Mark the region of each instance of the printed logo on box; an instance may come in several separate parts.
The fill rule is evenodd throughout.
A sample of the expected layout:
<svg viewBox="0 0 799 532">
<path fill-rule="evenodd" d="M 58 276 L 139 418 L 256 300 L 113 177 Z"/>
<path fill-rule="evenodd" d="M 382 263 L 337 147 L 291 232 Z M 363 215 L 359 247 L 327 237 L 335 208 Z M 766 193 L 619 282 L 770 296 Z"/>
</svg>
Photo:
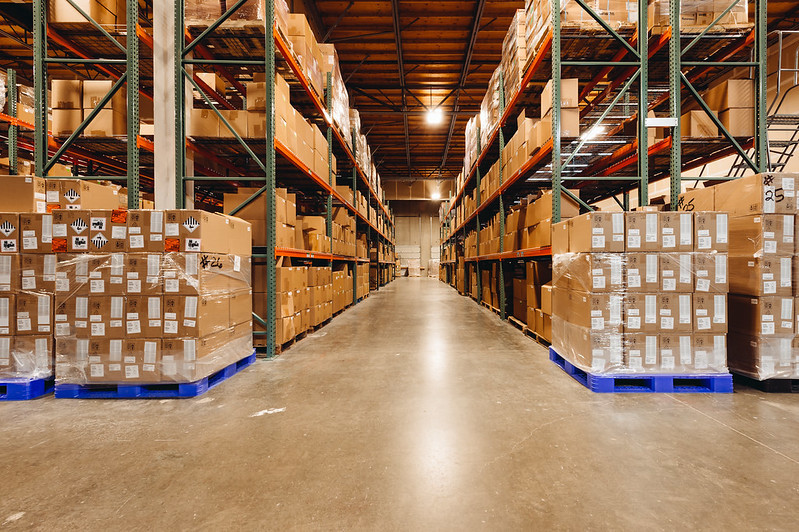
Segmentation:
<svg viewBox="0 0 799 532">
<path fill-rule="evenodd" d="M 94 246 L 94 247 L 99 249 L 106 245 L 108 243 L 108 239 L 101 233 L 98 233 L 97 235 L 93 237 L 91 241 Z"/>
<path fill-rule="evenodd" d="M 3 235 L 7 237 L 8 236 L 15 231 L 16 231 L 16 227 L 8 221 L 4 221 L 0 226 L 0 231 Z"/>
<path fill-rule="evenodd" d="M 71 189 L 64 193 L 64 198 L 68 200 L 70 203 L 74 203 L 76 201 L 80 199 L 80 194 L 76 191 L 72 189 Z"/>
<path fill-rule="evenodd" d="M 75 250 L 88 250 L 88 238 L 83 236 L 72 236 L 72 248 Z"/>
<path fill-rule="evenodd" d="M 87 229 L 87 224 L 82 220 L 84 219 L 76 219 L 70 226 L 75 232 L 79 234 L 83 232 L 83 231 Z"/>
<path fill-rule="evenodd" d="M 106 231 L 106 218 L 102 217 L 92 217 L 90 221 L 92 231 Z"/>
<path fill-rule="evenodd" d="M 12 253 L 17 251 L 17 244 L 16 240 L 2 240 L 2 252 L 7 252 Z"/>
<path fill-rule="evenodd" d="M 186 239 L 186 251 L 200 251 L 201 247 L 201 239 L 194 239 L 188 238 L 190 239 Z"/>
<path fill-rule="evenodd" d="M 199 228 L 199 223 L 196 219 L 191 216 L 189 216 L 189 217 L 183 224 L 183 225 L 189 232 L 193 232 L 198 226 Z"/>
</svg>

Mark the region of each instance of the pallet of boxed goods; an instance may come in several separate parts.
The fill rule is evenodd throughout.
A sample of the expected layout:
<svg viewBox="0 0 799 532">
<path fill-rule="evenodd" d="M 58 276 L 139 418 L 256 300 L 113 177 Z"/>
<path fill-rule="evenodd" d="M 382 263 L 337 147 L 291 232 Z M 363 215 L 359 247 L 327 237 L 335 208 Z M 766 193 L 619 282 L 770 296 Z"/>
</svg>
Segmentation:
<svg viewBox="0 0 799 532">
<path fill-rule="evenodd" d="M 732 379 L 727 369 L 728 295 L 728 214 L 719 212 L 629 212 L 625 213 L 588 213 L 553 226 L 552 328 L 552 360 L 583 384 L 597 391 L 685 391 L 730 392 Z M 685 378 L 693 384 L 682 386 Z"/>
<path fill-rule="evenodd" d="M 237 218 L 195 210 L 150 211 L 146 210 L 55 210 L 48 228 L 55 265 L 52 280 L 54 299 L 52 316 L 55 350 L 56 398 L 122 398 L 189 397 L 199 395 L 251 364 L 254 352 L 252 343 L 251 224 Z M 30 327 L 42 327 L 41 316 Z"/>
</svg>

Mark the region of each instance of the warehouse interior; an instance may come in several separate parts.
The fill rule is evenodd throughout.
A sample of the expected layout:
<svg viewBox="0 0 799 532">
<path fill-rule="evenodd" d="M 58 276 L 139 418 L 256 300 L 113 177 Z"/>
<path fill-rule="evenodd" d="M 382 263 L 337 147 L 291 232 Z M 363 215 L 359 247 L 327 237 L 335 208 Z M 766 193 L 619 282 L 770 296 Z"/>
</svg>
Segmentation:
<svg viewBox="0 0 799 532">
<path fill-rule="evenodd" d="M 194 528 L 451 530 L 703 528 L 793 530 L 796 524 L 799 414 L 799 203 L 799 3 L 795 0 L 439 0 L 0 0 L 0 362 L 0 466 L 8 486 L 0 500 L 0 530 Z"/>
</svg>

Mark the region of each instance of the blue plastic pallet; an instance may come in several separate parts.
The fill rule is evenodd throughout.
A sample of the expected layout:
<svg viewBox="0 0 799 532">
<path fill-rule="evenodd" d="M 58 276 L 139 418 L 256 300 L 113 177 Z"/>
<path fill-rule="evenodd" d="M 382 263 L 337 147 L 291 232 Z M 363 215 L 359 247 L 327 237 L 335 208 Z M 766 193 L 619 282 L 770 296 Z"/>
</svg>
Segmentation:
<svg viewBox="0 0 799 532">
<path fill-rule="evenodd" d="M 230 365 L 204 379 L 189 383 L 167 383 L 134 385 L 130 384 L 90 384 L 86 385 L 68 384 L 55 384 L 55 398 L 60 399 L 152 399 L 175 398 L 190 398 L 200 396 L 254 363 L 256 359 L 256 355 L 254 351 L 253 354 Z"/>
<path fill-rule="evenodd" d="M 35 399 L 51 393 L 54 386 L 54 377 L 46 379 L 14 379 L 0 380 L 0 401 L 21 401 Z"/>
<path fill-rule="evenodd" d="M 558 354 L 554 349 L 550 348 L 549 357 L 552 361 L 578 382 L 593 392 L 598 393 L 733 393 L 733 382 L 731 374 L 710 374 L 670 375 L 666 374 L 650 375 L 631 374 L 627 375 L 595 375 L 584 371 L 574 366 Z"/>
</svg>

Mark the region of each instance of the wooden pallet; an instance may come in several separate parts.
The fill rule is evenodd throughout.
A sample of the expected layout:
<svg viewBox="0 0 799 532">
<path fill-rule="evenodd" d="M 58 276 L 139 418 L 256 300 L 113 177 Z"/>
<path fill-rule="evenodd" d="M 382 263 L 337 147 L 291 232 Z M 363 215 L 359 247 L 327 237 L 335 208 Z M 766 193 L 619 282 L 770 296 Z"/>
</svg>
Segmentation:
<svg viewBox="0 0 799 532">
<path fill-rule="evenodd" d="M 534 340 L 541 345 L 547 348 L 551 347 L 551 342 L 546 339 L 535 331 L 528 328 L 530 327 L 525 327 L 524 334 Z"/>
</svg>

